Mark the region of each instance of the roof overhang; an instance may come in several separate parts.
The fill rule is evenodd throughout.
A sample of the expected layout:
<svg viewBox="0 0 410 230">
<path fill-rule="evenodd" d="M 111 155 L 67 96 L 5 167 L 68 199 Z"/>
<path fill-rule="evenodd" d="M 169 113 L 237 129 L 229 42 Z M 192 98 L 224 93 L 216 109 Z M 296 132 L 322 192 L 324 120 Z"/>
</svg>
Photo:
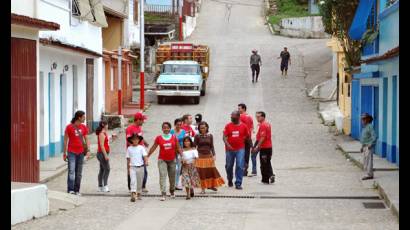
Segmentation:
<svg viewBox="0 0 410 230">
<path fill-rule="evenodd" d="M 44 38 L 40 38 L 40 43 L 45 46 L 51 46 L 61 48 L 68 50 L 75 51 L 84 54 L 96 57 L 102 57 L 102 54 L 99 53 L 85 48 L 69 44 L 63 43 L 61 41 L 50 39 Z"/>
<path fill-rule="evenodd" d="M 392 58 L 398 56 L 399 56 L 399 46 L 396 47 L 385 52 L 384 54 L 372 57 L 361 61 L 360 63 L 368 63 L 380 61 Z"/>
<path fill-rule="evenodd" d="M 36 28 L 40 30 L 58 30 L 60 29 L 60 25 L 56 23 L 43 20 L 30 17 L 22 15 L 11 13 L 11 24 L 23 26 L 27 27 Z"/>
</svg>

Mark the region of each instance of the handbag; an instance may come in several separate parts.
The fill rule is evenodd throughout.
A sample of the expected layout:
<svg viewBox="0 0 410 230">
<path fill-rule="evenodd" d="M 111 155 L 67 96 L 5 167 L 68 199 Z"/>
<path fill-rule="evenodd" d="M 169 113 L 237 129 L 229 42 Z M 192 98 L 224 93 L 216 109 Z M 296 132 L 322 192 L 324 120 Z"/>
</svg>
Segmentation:
<svg viewBox="0 0 410 230">
<path fill-rule="evenodd" d="M 79 136 L 83 145 L 84 152 L 82 153 L 86 154 L 89 150 L 87 144 L 83 135 L 82 132 L 81 133 L 76 125 L 74 125 L 74 127 L 76 130 L 78 134 L 79 132 Z"/>
</svg>

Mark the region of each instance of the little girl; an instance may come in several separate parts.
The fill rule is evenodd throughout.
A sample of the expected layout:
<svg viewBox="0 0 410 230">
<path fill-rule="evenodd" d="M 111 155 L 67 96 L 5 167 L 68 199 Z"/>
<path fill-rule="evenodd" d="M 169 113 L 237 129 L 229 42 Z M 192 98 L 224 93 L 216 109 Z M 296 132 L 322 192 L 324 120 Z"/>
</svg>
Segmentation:
<svg viewBox="0 0 410 230">
<path fill-rule="evenodd" d="M 198 151 L 194 148 L 192 140 L 189 136 L 188 136 L 183 139 L 183 143 L 182 166 L 181 173 L 182 179 L 182 183 L 186 190 L 187 195 L 186 198 L 188 200 L 192 197 L 194 196 L 194 187 L 200 187 L 200 184 L 199 175 L 196 169 L 195 164 L 195 159 L 198 158 Z"/>
<path fill-rule="evenodd" d="M 127 138 L 127 140 L 131 145 L 128 147 L 126 155 L 128 168 L 131 181 L 131 202 L 135 202 L 136 196 L 138 200 L 141 200 L 142 185 L 144 173 L 144 164 L 148 165 L 147 155 L 148 155 L 146 151 L 144 146 L 139 143 L 142 143 L 143 137 L 135 134 Z"/>
</svg>

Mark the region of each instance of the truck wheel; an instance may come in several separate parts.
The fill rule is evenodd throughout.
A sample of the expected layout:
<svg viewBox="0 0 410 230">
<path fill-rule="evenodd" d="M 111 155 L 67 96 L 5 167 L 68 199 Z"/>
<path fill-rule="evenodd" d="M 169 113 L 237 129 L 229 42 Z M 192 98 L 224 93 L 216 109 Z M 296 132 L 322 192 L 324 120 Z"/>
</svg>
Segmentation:
<svg viewBox="0 0 410 230">
<path fill-rule="evenodd" d="M 201 96 L 205 96 L 206 92 L 206 81 L 203 81 L 202 88 L 200 94 Z"/>
<path fill-rule="evenodd" d="M 157 96 L 158 105 L 159 104 L 164 104 L 165 100 L 164 96 Z"/>
<path fill-rule="evenodd" d="M 199 104 L 200 102 L 200 96 L 196 96 L 198 97 L 194 97 L 194 104 Z"/>
</svg>

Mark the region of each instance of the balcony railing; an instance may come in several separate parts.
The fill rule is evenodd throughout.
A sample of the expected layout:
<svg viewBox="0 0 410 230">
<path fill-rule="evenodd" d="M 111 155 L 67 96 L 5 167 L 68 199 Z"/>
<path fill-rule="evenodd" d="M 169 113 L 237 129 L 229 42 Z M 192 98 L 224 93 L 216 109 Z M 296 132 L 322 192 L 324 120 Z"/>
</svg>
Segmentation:
<svg viewBox="0 0 410 230">
<path fill-rule="evenodd" d="M 172 7 L 171 5 L 157 5 L 148 4 L 144 5 L 144 12 L 152 14 L 162 15 L 171 16 L 178 14 L 178 11 L 177 6 Z"/>
</svg>

